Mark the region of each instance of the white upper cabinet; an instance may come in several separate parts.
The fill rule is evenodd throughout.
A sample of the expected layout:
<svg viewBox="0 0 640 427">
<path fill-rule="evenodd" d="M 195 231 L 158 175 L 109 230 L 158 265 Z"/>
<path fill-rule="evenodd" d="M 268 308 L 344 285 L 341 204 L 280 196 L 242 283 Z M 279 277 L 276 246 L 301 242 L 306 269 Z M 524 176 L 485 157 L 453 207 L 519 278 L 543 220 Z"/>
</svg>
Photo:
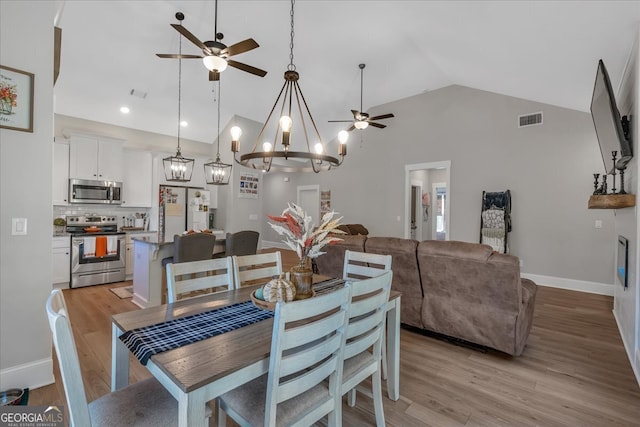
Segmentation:
<svg viewBox="0 0 640 427">
<path fill-rule="evenodd" d="M 70 141 L 69 174 L 70 178 L 109 181 L 123 181 L 123 145 L 124 141 L 120 140 L 96 136 L 78 135 L 71 135 Z"/>
<path fill-rule="evenodd" d="M 122 207 L 151 207 L 153 198 L 152 177 L 152 156 L 151 152 L 146 151 L 128 150 L 124 149 L 124 169 L 123 190 Z"/>
<path fill-rule="evenodd" d="M 56 140 L 53 145 L 53 165 L 52 188 L 52 193 L 53 205 L 67 205 L 68 203 L 69 166 L 69 144 L 66 142 L 60 142 Z"/>
</svg>

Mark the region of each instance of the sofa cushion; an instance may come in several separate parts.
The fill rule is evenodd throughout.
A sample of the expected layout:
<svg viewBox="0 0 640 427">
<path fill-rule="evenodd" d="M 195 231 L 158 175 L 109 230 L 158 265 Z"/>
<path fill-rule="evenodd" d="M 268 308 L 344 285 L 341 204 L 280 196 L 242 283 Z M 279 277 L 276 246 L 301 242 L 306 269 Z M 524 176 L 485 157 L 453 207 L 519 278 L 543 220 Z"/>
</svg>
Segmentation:
<svg viewBox="0 0 640 427">
<path fill-rule="evenodd" d="M 360 252 L 364 252 L 365 241 L 367 237 L 363 235 L 339 235 L 343 240 L 334 244 L 327 245 L 323 249 L 324 254 L 314 259 L 314 262 L 317 273 L 326 276 L 336 278 L 342 278 L 343 274 L 344 255 L 346 250 L 350 250 Z"/>
<path fill-rule="evenodd" d="M 401 323 L 420 328 L 422 328 L 421 313 L 421 309 L 423 298 L 423 290 L 421 286 L 420 277 L 416 256 L 416 251 L 418 244 L 416 240 L 388 237 L 369 237 L 365 242 L 365 252 L 377 254 L 392 255 L 392 267 L 393 274 L 392 289 L 402 292 L 402 296 Z"/>
</svg>

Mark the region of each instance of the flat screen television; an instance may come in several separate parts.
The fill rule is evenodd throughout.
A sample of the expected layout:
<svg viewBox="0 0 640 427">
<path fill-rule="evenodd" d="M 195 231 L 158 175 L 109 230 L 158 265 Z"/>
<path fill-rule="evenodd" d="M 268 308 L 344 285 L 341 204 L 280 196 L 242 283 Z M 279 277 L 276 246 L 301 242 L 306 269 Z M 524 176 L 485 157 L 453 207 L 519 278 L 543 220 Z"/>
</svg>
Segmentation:
<svg viewBox="0 0 640 427">
<path fill-rule="evenodd" d="M 599 144 L 605 168 L 605 172 L 609 174 L 614 173 L 614 168 L 623 169 L 632 158 L 632 147 L 629 135 L 630 125 L 626 116 L 621 118 L 615 99 L 608 73 L 603 61 L 599 60 L 591 104 L 591 113 Z M 618 152 L 615 166 L 613 163 L 612 151 Z"/>
<path fill-rule="evenodd" d="M 628 287 L 627 269 L 628 265 L 628 242 L 626 238 L 622 236 L 618 236 L 618 242 L 617 263 L 616 270 L 618 279 L 623 287 L 626 288 Z"/>
</svg>

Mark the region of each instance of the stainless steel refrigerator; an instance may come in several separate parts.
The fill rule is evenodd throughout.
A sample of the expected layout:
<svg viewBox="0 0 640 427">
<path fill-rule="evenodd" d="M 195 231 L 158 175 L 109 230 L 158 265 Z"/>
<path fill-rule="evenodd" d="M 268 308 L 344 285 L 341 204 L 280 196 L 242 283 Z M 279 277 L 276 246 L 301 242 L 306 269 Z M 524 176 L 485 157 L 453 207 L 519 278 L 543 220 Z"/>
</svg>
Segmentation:
<svg viewBox="0 0 640 427">
<path fill-rule="evenodd" d="M 208 213 L 209 215 L 210 192 L 202 188 L 173 186 L 161 185 L 159 193 L 159 218 L 158 225 L 161 238 L 165 241 L 172 242 L 175 234 L 181 234 L 187 230 L 201 231 L 209 228 Z"/>
</svg>

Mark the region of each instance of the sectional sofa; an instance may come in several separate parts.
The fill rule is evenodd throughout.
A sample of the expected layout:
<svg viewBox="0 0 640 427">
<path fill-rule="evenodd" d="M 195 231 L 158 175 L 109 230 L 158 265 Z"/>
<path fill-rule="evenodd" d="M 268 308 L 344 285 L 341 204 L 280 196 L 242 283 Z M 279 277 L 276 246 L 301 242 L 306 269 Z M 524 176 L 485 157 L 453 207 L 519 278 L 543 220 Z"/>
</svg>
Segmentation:
<svg viewBox="0 0 640 427">
<path fill-rule="evenodd" d="M 455 241 L 418 241 L 407 239 L 387 237 L 369 237 L 365 235 L 345 235 L 342 242 L 324 248 L 326 254 L 314 259 L 317 273 L 333 277 L 342 277 L 344 256 L 346 250 L 393 255 L 392 268 L 394 273 L 392 289 L 402 292 L 401 322 L 406 325 L 495 349 L 517 357 L 523 352 L 532 324 L 537 286 L 534 282 L 520 277 L 519 260 L 515 256 L 494 252 L 490 246 L 481 244 Z"/>
</svg>

